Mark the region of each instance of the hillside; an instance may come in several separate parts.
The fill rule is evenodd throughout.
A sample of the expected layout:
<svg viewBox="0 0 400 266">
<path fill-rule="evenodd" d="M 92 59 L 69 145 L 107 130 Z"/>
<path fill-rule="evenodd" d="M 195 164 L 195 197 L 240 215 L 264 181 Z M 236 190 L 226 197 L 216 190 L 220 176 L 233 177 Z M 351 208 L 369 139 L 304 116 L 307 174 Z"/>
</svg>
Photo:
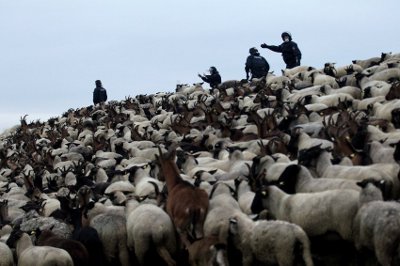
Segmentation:
<svg viewBox="0 0 400 266">
<path fill-rule="evenodd" d="M 177 85 L 175 93 L 160 93 L 149 95 L 138 95 L 100 105 L 68 110 L 63 114 L 45 121 L 28 122 L 22 117 L 20 126 L 8 130 L 0 137 L 0 189 L 1 203 L 1 224 L 27 223 L 27 207 L 22 211 L 20 207 L 28 206 L 36 210 L 34 217 L 50 216 L 51 212 L 62 207 L 59 201 L 51 211 L 40 205 L 43 201 L 63 196 L 73 197 L 84 185 L 93 188 L 93 199 L 108 205 L 124 205 L 132 194 L 138 198 L 152 198 L 163 186 L 139 189 L 133 168 L 142 168 L 145 174 L 163 184 L 163 175 L 156 158 L 159 154 L 158 146 L 164 151 L 177 146 L 176 162 L 183 178 L 210 192 L 213 183 L 223 180 L 235 190 L 233 179 L 248 182 L 253 192 L 268 182 L 276 181 L 289 165 L 297 164 L 305 166 L 316 179 L 322 176 L 316 165 L 319 161 L 308 153 L 309 149 L 318 146 L 329 151 L 334 165 L 351 166 L 389 164 L 398 170 L 400 157 L 400 54 L 381 54 L 383 55 L 339 67 L 328 63 L 322 68 L 303 66 L 284 71 L 281 75 L 270 74 L 264 79 L 250 81 L 225 81 L 218 89 L 211 91 L 203 84 L 187 85 Z M 316 265 L 354 265 L 356 252 L 353 244 L 344 243 L 340 240 L 312 239 L 313 258 Z M 398 199 L 400 188 L 395 183 L 384 195 L 385 199 Z M 134 189 L 109 189 L 112 184 L 121 181 L 132 184 Z M 57 218 L 59 222 L 69 224 L 68 219 Z M 343 257 L 344 248 L 351 250 Z"/>
</svg>

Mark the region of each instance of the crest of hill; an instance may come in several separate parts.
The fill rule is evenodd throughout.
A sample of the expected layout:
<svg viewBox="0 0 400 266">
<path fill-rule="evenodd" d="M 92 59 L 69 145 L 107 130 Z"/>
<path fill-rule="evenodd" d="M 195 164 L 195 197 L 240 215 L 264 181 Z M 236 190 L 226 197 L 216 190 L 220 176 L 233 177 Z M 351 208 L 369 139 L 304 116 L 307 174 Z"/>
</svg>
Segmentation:
<svg viewBox="0 0 400 266">
<path fill-rule="evenodd" d="M 174 93 L 162 92 L 150 95 L 139 95 L 119 101 L 111 101 L 101 106 L 90 106 L 67 111 L 59 117 L 55 117 L 43 122 L 39 121 L 27 122 L 26 116 L 21 118 L 21 124 L 5 131 L 1 136 L 1 171 L 13 172 L 7 176 L 18 176 L 26 165 L 42 164 L 50 171 L 54 171 L 54 166 L 43 161 L 45 153 L 53 153 L 72 144 L 90 147 L 90 155 L 94 156 L 97 151 L 116 151 L 116 145 L 122 143 L 127 147 L 134 141 L 146 141 L 158 145 L 168 146 L 172 143 L 179 143 L 182 149 L 188 151 L 201 151 L 213 153 L 221 144 L 234 146 L 248 147 L 254 155 L 273 152 L 263 145 L 269 142 L 279 140 L 292 159 L 296 159 L 296 154 L 290 151 L 289 142 L 295 137 L 294 129 L 301 127 L 309 136 L 329 139 L 333 134 L 325 132 L 328 124 L 334 124 L 339 113 L 345 111 L 351 116 L 357 114 L 356 123 L 368 123 L 378 131 L 371 135 L 369 140 L 384 140 L 394 143 L 397 139 L 397 129 L 400 122 L 399 113 L 400 101 L 398 101 L 400 73 L 400 54 L 382 53 L 382 56 L 361 60 L 355 60 L 349 65 L 338 67 L 333 63 L 326 63 L 323 68 L 304 66 L 283 70 L 281 75 L 270 74 L 265 78 L 248 82 L 244 80 L 231 80 L 223 82 L 218 89 L 208 90 L 200 83 L 192 85 L 178 84 Z M 21 157 L 12 167 L 8 160 L 15 153 Z M 69 149 L 59 151 L 58 157 Z M 260 144 L 253 144 L 255 140 Z"/>
</svg>

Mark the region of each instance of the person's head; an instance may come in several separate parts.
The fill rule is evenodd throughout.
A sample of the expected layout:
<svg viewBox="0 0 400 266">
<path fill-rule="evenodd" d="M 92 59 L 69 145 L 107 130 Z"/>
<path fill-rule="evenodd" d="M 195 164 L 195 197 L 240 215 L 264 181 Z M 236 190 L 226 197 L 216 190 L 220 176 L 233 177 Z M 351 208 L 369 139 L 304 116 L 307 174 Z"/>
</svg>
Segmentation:
<svg viewBox="0 0 400 266">
<path fill-rule="evenodd" d="M 96 80 L 95 83 L 97 87 L 101 87 L 102 85 L 102 84 L 100 80 Z"/>
<path fill-rule="evenodd" d="M 259 53 L 257 49 L 258 48 L 253 47 L 249 49 L 249 53 L 252 55 L 259 55 Z"/>
<path fill-rule="evenodd" d="M 209 68 L 209 72 L 212 74 L 217 73 L 218 72 L 216 68 L 217 67 L 212 66 Z"/>
<path fill-rule="evenodd" d="M 284 42 L 288 42 L 292 40 L 292 36 L 291 36 L 290 32 L 283 32 L 281 35 L 281 37 Z"/>
</svg>

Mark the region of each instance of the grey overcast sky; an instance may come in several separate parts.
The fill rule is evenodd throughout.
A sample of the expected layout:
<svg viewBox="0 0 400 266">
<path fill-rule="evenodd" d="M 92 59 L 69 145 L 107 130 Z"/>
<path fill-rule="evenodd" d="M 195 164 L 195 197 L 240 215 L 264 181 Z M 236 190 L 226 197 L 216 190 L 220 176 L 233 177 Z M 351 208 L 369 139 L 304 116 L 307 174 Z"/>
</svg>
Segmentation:
<svg viewBox="0 0 400 266">
<path fill-rule="evenodd" d="M 108 92 L 109 100 L 122 100 L 127 96 L 173 91 L 177 83 L 192 83 L 201 81 L 196 74 L 205 72 L 212 65 L 216 66 L 224 80 L 245 78 L 244 63 L 250 47 L 256 46 L 270 64 L 272 70 L 279 75 L 284 65 L 280 54 L 259 47 L 260 43 L 281 44 L 280 33 L 289 30 L 303 53 L 302 64 L 321 68 L 325 62 L 335 62 L 338 66 L 350 64 L 352 60 L 380 56 L 381 52 L 400 52 L 399 16 L 400 0 L 338 0 L 332 1 L 310 0 L 269 1 L 265 0 L 203 0 L 199 1 L 181 0 L 12 0 L 0 0 L 0 51 L 1 55 L 0 72 L 0 131 L 19 123 L 19 118 L 28 113 L 28 122 L 38 119 L 45 121 L 50 117 L 59 116 L 70 108 L 78 108 L 91 105 L 95 79 L 100 79 Z"/>
</svg>

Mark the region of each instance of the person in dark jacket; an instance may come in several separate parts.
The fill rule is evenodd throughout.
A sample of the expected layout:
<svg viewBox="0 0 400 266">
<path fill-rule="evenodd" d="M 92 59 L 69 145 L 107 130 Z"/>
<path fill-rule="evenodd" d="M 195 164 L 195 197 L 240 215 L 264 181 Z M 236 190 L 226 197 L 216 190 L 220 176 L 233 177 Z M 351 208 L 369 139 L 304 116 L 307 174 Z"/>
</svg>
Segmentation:
<svg viewBox="0 0 400 266">
<path fill-rule="evenodd" d="M 204 75 L 198 74 L 198 75 L 203 81 L 209 83 L 211 88 L 217 88 L 220 83 L 221 85 L 221 77 L 216 67 L 212 66 L 209 69 L 210 75 L 208 75 L 202 74 Z"/>
<path fill-rule="evenodd" d="M 95 81 L 96 87 L 93 92 L 93 101 L 94 105 L 101 103 L 104 103 L 107 99 L 107 92 L 105 88 L 104 89 L 100 80 L 97 80 Z"/>
<path fill-rule="evenodd" d="M 282 53 L 282 55 L 283 59 L 286 64 L 286 68 L 288 69 L 293 68 L 297 66 L 300 66 L 300 62 L 302 54 L 301 53 L 298 47 L 297 43 L 293 42 L 291 34 L 288 32 L 283 32 L 281 35 L 283 42 L 283 43 L 278 46 L 270 45 L 264 44 L 266 43 L 261 44 L 261 47 L 264 48 L 270 49 L 272 51 Z"/>
<path fill-rule="evenodd" d="M 247 58 L 245 66 L 246 77 L 249 81 L 250 72 L 251 76 L 250 81 L 254 78 L 261 78 L 267 75 L 270 67 L 266 59 L 259 54 L 258 50 L 254 47 L 253 47 L 248 50 L 250 54 Z"/>
</svg>

